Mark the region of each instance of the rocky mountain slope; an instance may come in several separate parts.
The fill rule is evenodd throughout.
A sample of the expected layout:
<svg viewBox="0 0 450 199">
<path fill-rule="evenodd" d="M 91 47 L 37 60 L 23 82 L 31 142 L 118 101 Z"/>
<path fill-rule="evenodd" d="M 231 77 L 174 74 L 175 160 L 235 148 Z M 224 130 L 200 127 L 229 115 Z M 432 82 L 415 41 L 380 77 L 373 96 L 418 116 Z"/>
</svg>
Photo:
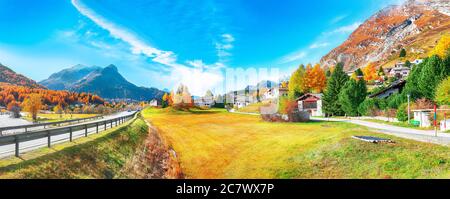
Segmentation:
<svg viewBox="0 0 450 199">
<path fill-rule="evenodd" d="M 83 78 L 90 73 L 96 70 L 101 70 L 101 67 L 93 66 L 76 65 L 72 67 L 53 74 L 47 79 L 40 82 L 39 81 L 40 84 L 45 86 L 50 89 L 57 90 L 69 90 L 71 85 L 75 82 L 76 82 Z"/>
<path fill-rule="evenodd" d="M 24 86 L 32 88 L 40 88 L 45 89 L 45 87 L 41 85 L 40 85 L 33 80 L 26 77 L 20 74 L 18 74 L 6 66 L 0 64 L 0 82 L 3 82 L 15 85 Z"/>
<path fill-rule="evenodd" d="M 51 75 L 49 79 L 43 80 L 41 84 L 48 85 L 49 88 L 57 90 L 68 90 L 76 92 L 86 92 L 96 94 L 107 99 L 125 99 L 142 100 L 161 99 L 164 94 L 164 92 L 154 88 L 139 87 L 127 81 L 118 71 L 117 67 L 113 65 L 110 65 L 104 68 L 98 67 L 88 67 L 80 65 L 76 66 Z"/>
<path fill-rule="evenodd" d="M 357 28 L 349 37 L 345 42 L 330 52 L 321 59 L 321 64 L 326 67 L 334 65 L 338 62 L 343 62 L 345 65 L 345 70 L 351 70 L 364 66 L 370 62 L 376 62 L 380 65 L 384 65 L 395 60 L 398 56 L 401 49 L 405 48 L 409 59 L 421 58 L 426 56 L 428 51 L 432 49 L 442 34 L 450 33 L 450 1 L 446 0 L 410 0 L 402 5 L 396 6 L 390 6 L 380 11 L 371 17 Z"/>
</svg>

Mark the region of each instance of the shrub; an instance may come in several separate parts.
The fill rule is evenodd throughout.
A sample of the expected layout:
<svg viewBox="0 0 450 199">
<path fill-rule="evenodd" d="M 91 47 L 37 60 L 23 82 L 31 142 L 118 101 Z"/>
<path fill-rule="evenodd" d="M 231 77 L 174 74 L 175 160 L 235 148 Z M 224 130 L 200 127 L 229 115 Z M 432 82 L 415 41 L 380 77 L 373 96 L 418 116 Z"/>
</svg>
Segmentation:
<svg viewBox="0 0 450 199">
<path fill-rule="evenodd" d="M 370 98 L 366 98 L 358 107 L 358 110 L 359 114 L 364 115 L 374 116 L 374 110 L 378 108 L 376 107 L 375 103 L 375 100 Z"/>
<path fill-rule="evenodd" d="M 281 96 L 280 98 L 279 96 L 279 108 L 278 106 L 279 113 L 283 114 L 287 114 L 286 109 L 287 111 L 287 107 L 289 100 L 289 98 L 285 96 Z"/>
<path fill-rule="evenodd" d="M 402 103 L 404 104 L 401 104 L 397 110 L 396 116 L 399 121 L 406 121 L 408 120 L 407 109 L 407 103 Z"/>
<path fill-rule="evenodd" d="M 400 106 L 401 103 L 402 105 L 402 96 L 399 94 L 395 94 L 391 96 L 387 99 L 387 108 L 396 109 Z"/>
<path fill-rule="evenodd" d="M 273 122 L 284 122 L 284 121 L 281 116 L 280 114 L 261 114 L 261 116 L 264 121 Z"/>
<path fill-rule="evenodd" d="M 405 49 L 403 47 L 400 52 L 399 57 L 405 57 L 406 55 L 407 54 Z"/>
<path fill-rule="evenodd" d="M 414 104 L 412 105 L 413 109 L 430 109 L 434 108 L 434 103 L 429 100 L 425 98 L 421 98 L 421 99 L 416 100 Z"/>
</svg>

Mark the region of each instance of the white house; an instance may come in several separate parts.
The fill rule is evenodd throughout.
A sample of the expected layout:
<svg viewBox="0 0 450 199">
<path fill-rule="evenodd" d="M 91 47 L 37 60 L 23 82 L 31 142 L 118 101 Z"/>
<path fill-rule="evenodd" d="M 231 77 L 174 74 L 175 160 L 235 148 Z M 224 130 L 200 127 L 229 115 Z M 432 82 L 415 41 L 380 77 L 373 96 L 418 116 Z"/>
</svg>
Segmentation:
<svg viewBox="0 0 450 199">
<path fill-rule="evenodd" d="M 149 104 L 149 105 L 153 107 L 157 107 L 158 105 L 158 101 L 156 99 L 152 99 Z"/>
<path fill-rule="evenodd" d="M 233 103 L 237 108 L 241 108 L 250 105 L 248 104 L 256 103 L 257 101 L 253 96 L 241 94 L 242 95 L 239 95 L 235 96 L 235 99 Z"/>
<path fill-rule="evenodd" d="M 298 104 L 298 108 L 300 112 L 304 111 L 309 112 L 311 116 L 324 116 L 324 114 L 322 111 L 322 94 L 316 94 L 308 93 L 304 95 L 296 99 L 296 100 Z"/>
<path fill-rule="evenodd" d="M 400 78 L 407 77 L 409 74 L 411 69 L 410 68 L 405 66 L 405 63 L 401 62 L 399 62 L 395 64 L 395 67 L 391 68 L 390 72 L 389 70 L 389 75 L 391 76 L 395 76 Z"/>
<path fill-rule="evenodd" d="M 399 93 L 401 92 L 404 87 L 406 83 L 406 81 L 404 80 L 400 80 L 393 83 L 387 87 L 380 91 L 376 93 L 369 95 L 369 98 L 373 98 L 376 97 L 382 99 L 386 98 L 394 94 Z"/>
<path fill-rule="evenodd" d="M 412 110 L 414 113 L 414 120 L 420 122 L 420 127 L 430 127 L 431 125 L 430 118 L 431 110 Z"/>
<path fill-rule="evenodd" d="M 446 131 L 450 130 L 450 119 L 445 119 L 447 120 L 442 120 L 440 123 L 440 130 L 442 131 Z"/>
<path fill-rule="evenodd" d="M 266 99 L 275 99 L 279 97 L 279 88 L 272 88 L 268 89 L 263 95 L 263 98 Z"/>
<path fill-rule="evenodd" d="M 205 97 L 201 97 L 194 99 L 194 104 L 197 106 L 201 106 L 205 107 L 203 106 L 212 107 L 215 103 L 214 96 L 203 96 Z"/>
</svg>

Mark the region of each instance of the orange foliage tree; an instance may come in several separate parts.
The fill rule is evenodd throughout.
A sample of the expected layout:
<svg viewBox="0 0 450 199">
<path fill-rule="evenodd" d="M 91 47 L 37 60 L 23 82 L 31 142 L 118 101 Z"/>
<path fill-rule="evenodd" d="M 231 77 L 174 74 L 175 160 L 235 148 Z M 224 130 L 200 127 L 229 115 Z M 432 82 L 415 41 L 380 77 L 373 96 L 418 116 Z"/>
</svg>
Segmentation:
<svg viewBox="0 0 450 199">
<path fill-rule="evenodd" d="M 303 83 L 303 87 L 304 91 L 308 92 L 312 92 L 321 93 L 324 89 L 326 85 L 326 76 L 325 72 L 326 71 L 321 68 L 320 64 L 315 64 L 313 68 L 309 64 L 306 69 L 305 75 Z"/>
<path fill-rule="evenodd" d="M 379 78 L 376 66 L 374 63 L 370 63 L 365 67 L 363 68 L 364 80 L 369 81 L 375 80 L 379 79 Z"/>
<path fill-rule="evenodd" d="M 37 120 L 37 116 L 39 109 L 40 111 L 43 105 L 41 95 L 37 94 L 33 93 L 35 94 L 31 94 L 27 99 L 25 99 L 22 105 L 24 110 L 30 113 L 32 116 L 33 121 L 35 121 Z"/>
<path fill-rule="evenodd" d="M 18 86 L 5 83 L 0 83 L 0 105 L 6 106 L 13 101 L 22 102 L 32 94 L 39 94 L 42 98 L 42 104 L 48 105 L 55 106 L 59 104 L 63 107 L 72 104 L 79 103 L 104 104 L 104 100 L 98 96 L 90 94 L 83 93 L 81 94 L 73 92 L 63 91 L 57 91 L 44 89 L 24 87 L 25 86 Z"/>
<path fill-rule="evenodd" d="M 311 85 L 310 85 L 313 92 L 320 93 L 323 91 L 326 85 L 326 77 L 325 70 L 323 70 L 319 64 L 316 64 L 313 68 L 311 74 L 312 72 L 312 76 L 313 76 Z"/>
</svg>

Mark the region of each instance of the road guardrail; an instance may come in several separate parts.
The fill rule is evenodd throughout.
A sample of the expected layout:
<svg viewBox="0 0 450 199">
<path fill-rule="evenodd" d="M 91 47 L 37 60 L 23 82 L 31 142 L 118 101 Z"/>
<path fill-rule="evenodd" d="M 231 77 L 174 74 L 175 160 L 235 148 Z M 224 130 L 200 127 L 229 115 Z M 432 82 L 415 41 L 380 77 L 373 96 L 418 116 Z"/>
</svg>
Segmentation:
<svg viewBox="0 0 450 199">
<path fill-rule="evenodd" d="M 87 137 L 88 135 L 88 129 L 95 127 L 96 129 L 96 133 L 99 133 L 99 126 L 103 126 L 105 131 L 108 126 L 111 128 L 115 127 L 133 118 L 138 112 L 129 115 L 111 119 L 94 122 L 82 124 L 63 127 L 53 128 L 30 132 L 17 134 L 0 136 L 0 146 L 15 144 L 15 156 L 19 157 L 20 153 L 20 149 L 19 147 L 21 142 L 23 142 L 45 138 L 47 138 L 47 147 L 51 147 L 51 140 L 52 136 L 64 134 L 69 134 L 69 141 L 72 142 L 72 137 L 73 139 L 72 132 L 84 130 L 84 136 Z"/>
</svg>

